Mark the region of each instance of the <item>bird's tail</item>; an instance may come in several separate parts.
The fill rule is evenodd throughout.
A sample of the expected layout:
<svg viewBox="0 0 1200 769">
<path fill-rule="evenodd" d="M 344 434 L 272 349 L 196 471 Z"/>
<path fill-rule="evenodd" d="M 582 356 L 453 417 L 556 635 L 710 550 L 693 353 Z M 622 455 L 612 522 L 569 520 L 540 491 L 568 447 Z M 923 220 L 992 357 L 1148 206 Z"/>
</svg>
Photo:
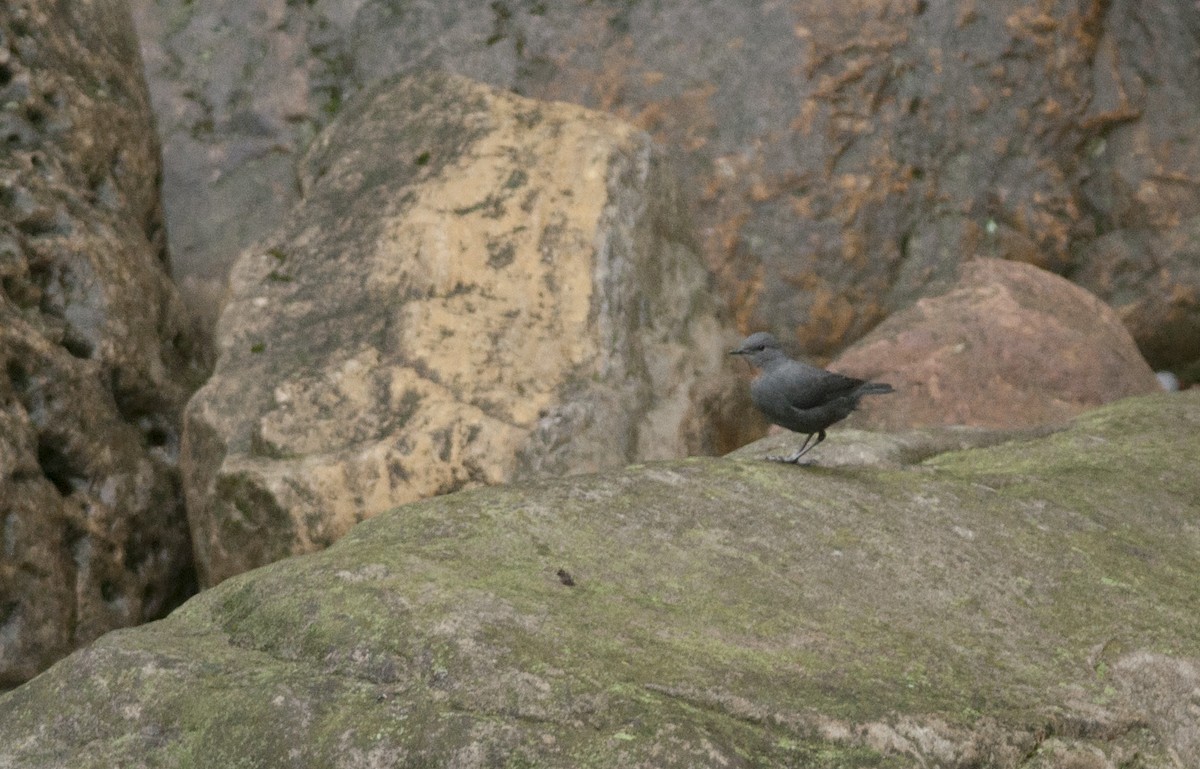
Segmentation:
<svg viewBox="0 0 1200 769">
<path fill-rule="evenodd" d="M 895 392 L 893 386 L 887 383 L 881 382 L 867 382 L 858 388 L 857 395 L 883 394 Z"/>
</svg>

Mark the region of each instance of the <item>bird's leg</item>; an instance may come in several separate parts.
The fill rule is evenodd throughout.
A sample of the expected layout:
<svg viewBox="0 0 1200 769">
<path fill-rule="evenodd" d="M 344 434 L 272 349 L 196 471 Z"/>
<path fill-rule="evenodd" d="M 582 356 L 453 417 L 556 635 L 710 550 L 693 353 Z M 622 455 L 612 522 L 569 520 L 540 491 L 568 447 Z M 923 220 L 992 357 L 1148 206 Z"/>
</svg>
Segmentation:
<svg viewBox="0 0 1200 769">
<path fill-rule="evenodd" d="M 766 457 L 766 460 L 784 463 L 796 463 L 803 454 L 810 448 L 809 444 L 812 440 L 815 434 L 808 434 L 804 442 L 797 451 L 787 456 L 781 456 L 775 455 Z M 823 430 L 822 432 L 822 440 L 823 438 Z M 814 442 L 813 446 L 817 445 Z"/>
<path fill-rule="evenodd" d="M 766 456 L 767 460 L 784 463 L 803 464 L 799 462 L 800 458 L 818 445 L 825 439 L 826 435 L 825 430 L 821 430 L 816 433 L 807 435 L 805 441 L 797 451 L 790 455 L 786 456 Z M 813 442 L 814 435 L 817 439 Z"/>
<path fill-rule="evenodd" d="M 810 447 L 807 440 L 792 460 L 794 462 L 798 462 L 799 458 L 816 447 L 818 445 L 826 438 L 826 432 L 822 429 L 817 434 L 816 442 L 815 440 Z M 808 437 L 811 438 L 812 434 Z"/>
<path fill-rule="evenodd" d="M 805 441 L 797 451 L 787 456 L 777 455 L 769 455 L 765 458 L 770 461 L 785 463 L 794 463 L 801 455 L 814 435 L 810 434 L 806 436 Z"/>
</svg>

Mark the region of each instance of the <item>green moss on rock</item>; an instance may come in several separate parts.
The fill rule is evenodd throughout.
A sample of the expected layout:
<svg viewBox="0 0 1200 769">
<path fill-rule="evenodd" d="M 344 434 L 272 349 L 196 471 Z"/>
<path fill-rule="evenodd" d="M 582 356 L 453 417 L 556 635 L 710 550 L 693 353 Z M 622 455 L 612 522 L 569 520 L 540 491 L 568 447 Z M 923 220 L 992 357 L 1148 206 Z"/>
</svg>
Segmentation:
<svg viewBox="0 0 1200 769">
<path fill-rule="evenodd" d="M 942 454 L 905 469 L 800 468 L 747 460 L 690 460 L 630 467 L 624 471 L 464 492 L 405 506 L 361 524 L 329 550 L 240 575 L 196 597 L 165 621 L 108 636 L 0 700 L 0 765 L 145 766 L 782 766 L 817 767 L 1014 766 L 1034 755 L 1048 767 L 1084 745 L 1111 758 L 1139 755 L 1142 767 L 1178 766 L 1179 731 L 1134 709 L 1119 662 L 1133 652 L 1200 659 L 1200 580 L 1196 576 L 1200 395 L 1130 399 L 1084 416 L 1069 429 L 1043 438 Z"/>
</svg>

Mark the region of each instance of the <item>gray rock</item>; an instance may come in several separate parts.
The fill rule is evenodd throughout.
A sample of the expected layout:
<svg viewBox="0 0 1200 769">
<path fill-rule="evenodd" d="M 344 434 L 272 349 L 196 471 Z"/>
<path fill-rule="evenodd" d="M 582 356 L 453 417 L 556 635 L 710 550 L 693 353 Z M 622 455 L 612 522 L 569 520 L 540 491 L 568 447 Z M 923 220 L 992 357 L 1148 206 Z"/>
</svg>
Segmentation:
<svg viewBox="0 0 1200 769">
<path fill-rule="evenodd" d="M 0 687 L 24 681 L 73 649 L 110 630 L 160 617 L 195 589 L 177 464 L 182 404 L 199 374 L 192 366 L 192 328 L 169 277 L 158 189 L 158 149 L 133 28 L 125 0 L 97 0 L 86 3 L 6 2 L 0 5 L 0 578 Z"/>
<path fill-rule="evenodd" d="M 820 457 L 815 459 L 816 464 L 825 468 L 858 466 L 884 468 L 898 468 L 917 464 L 940 454 L 995 446 L 1015 441 L 1023 441 L 1046 436 L 1061 430 L 1062 426 L 1047 426 L 1023 429 L 1004 429 L 964 426 L 943 426 L 907 429 L 882 432 L 840 426 L 829 431 L 829 436 L 822 444 Z M 742 458 L 762 458 L 768 455 L 789 453 L 798 445 L 796 434 L 778 428 L 766 437 L 733 451 L 726 456 Z M 858 423 L 861 414 L 851 415 L 845 424 Z"/>
<path fill-rule="evenodd" d="M 1200 764 L 1193 702 L 1200 651 L 1196 454 L 1200 451 L 1200 392 L 1129 399 L 1088 413 L 1054 435 L 938 455 L 898 468 L 799 468 L 739 459 L 701 459 L 645 464 L 607 473 L 467 491 L 402 507 L 365 522 L 325 552 L 273 564 L 204 592 L 162 622 L 111 634 L 0 700 L 0 767 L 208 766 L 306 767 L 531 765 L 551 767 L 916 766 L 1065 769 L 1127 766 L 1184 769 Z"/>
<path fill-rule="evenodd" d="M 1178 392 L 1181 388 L 1181 383 L 1178 376 L 1169 371 L 1160 371 L 1155 373 L 1157 379 L 1162 389 L 1168 392 Z"/>
</svg>

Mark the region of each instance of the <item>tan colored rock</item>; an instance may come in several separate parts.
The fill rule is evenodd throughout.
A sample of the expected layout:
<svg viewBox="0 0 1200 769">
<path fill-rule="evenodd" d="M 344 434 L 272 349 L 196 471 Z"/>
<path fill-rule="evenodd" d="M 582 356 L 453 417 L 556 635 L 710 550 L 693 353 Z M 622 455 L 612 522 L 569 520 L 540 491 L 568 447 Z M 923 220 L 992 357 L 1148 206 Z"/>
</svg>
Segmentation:
<svg viewBox="0 0 1200 769">
<path fill-rule="evenodd" d="M 327 546 L 359 520 L 398 504 L 463 488 L 532 475 L 590 471 L 646 459 L 715 452 L 729 441 L 693 404 L 734 385 L 723 355 L 735 334 L 721 321 L 708 277 L 695 250 L 680 198 L 648 136 L 613 118 L 568 105 L 533 102 L 452 76 L 432 75 L 382 83 L 366 90 L 313 145 L 300 171 L 304 198 L 271 240 L 241 256 L 232 275 L 231 298 L 219 324 L 217 373 L 189 404 L 184 448 L 185 482 L 202 578 L 209 584 L 274 559 Z"/>
<path fill-rule="evenodd" d="M 1131 395 L 1160 391 L 1157 380 L 1114 311 L 1085 290 L 1053 274 L 1027 264 L 982 258 L 962 265 L 956 282 L 944 293 L 919 300 L 909 308 L 891 316 L 829 366 L 836 371 L 889 381 L 898 392 L 865 404 L 855 423 L 889 428 L 953 425 L 1014 428 L 1063 422 L 1089 408 Z"/>
<path fill-rule="evenodd" d="M 0 688 L 21 682 L 109 630 L 161 617 L 195 589 L 190 547 L 177 466 L 181 410 L 189 388 L 189 325 L 168 275 L 158 188 L 158 151 L 132 23 L 124 0 L 96 0 L 86 3 L 6 2 L 0 5 L 0 295 Z"/>
</svg>

